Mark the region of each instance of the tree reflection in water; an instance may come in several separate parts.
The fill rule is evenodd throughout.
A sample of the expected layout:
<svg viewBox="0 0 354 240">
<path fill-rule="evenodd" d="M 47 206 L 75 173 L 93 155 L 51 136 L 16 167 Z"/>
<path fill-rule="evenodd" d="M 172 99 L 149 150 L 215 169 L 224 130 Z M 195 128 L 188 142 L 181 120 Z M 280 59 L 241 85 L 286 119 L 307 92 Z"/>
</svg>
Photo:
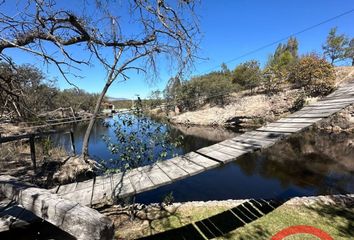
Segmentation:
<svg viewBox="0 0 354 240">
<path fill-rule="evenodd" d="M 176 201 L 207 200 L 254 198 L 290 197 L 294 196 L 354 193 L 354 145 L 354 134 L 340 133 L 330 133 L 318 130 L 310 130 L 295 135 L 267 149 L 244 155 L 233 162 L 223 166 L 174 183 L 149 192 L 137 195 L 137 200 L 144 203 L 157 202 L 167 193 L 172 192 Z"/>
</svg>

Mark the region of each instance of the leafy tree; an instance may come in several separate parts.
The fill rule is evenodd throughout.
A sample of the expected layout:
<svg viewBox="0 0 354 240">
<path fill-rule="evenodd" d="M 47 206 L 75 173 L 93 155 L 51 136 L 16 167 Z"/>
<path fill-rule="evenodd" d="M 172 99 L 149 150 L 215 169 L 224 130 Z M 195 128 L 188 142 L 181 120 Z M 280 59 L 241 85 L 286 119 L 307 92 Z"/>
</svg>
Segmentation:
<svg viewBox="0 0 354 240">
<path fill-rule="evenodd" d="M 56 108 L 63 107 L 63 108 L 67 108 L 71 107 L 75 112 L 82 110 L 86 111 L 93 112 L 95 104 L 96 103 L 98 98 L 98 94 L 92 94 L 88 93 L 81 89 L 76 89 L 72 88 L 70 89 L 66 89 L 62 91 L 58 92 L 53 101 L 56 106 Z"/>
<path fill-rule="evenodd" d="M 114 125 L 115 140 L 105 135 L 103 138 L 112 154 L 118 156 L 110 160 L 102 162 L 110 171 L 125 171 L 129 169 L 140 167 L 156 161 L 163 160 L 170 157 L 176 156 L 176 148 L 180 146 L 184 136 L 173 137 L 166 125 L 162 125 L 153 121 L 148 117 L 142 113 L 141 108 L 138 107 L 134 109 L 133 114 L 121 114 L 114 120 L 113 127 Z"/>
<path fill-rule="evenodd" d="M 1 115 L 11 115 L 13 119 L 24 121 L 37 119 L 41 115 L 58 108 L 68 108 L 70 107 L 75 111 L 83 110 L 92 112 L 98 97 L 98 94 L 91 94 L 79 89 L 68 89 L 61 91 L 55 87 L 55 81 L 51 81 L 46 79 L 44 74 L 37 68 L 30 65 L 11 66 L 5 63 L 0 63 L 0 93 Z M 12 116 L 14 113 L 16 117 Z"/>
<path fill-rule="evenodd" d="M 259 62 L 254 60 L 252 60 L 241 64 L 235 68 L 234 72 L 233 70 L 232 82 L 240 85 L 247 89 L 251 89 L 251 91 L 256 87 L 260 85 L 262 81 L 262 75 L 260 67 Z"/>
<path fill-rule="evenodd" d="M 230 72 L 230 71 L 228 67 L 225 63 L 222 63 L 221 66 L 222 71 L 221 72 L 226 75 L 231 73 Z"/>
<path fill-rule="evenodd" d="M 298 58 L 298 40 L 294 37 L 290 37 L 286 44 L 279 44 L 274 53 L 269 59 L 263 72 L 264 77 L 263 84 L 266 89 L 269 93 L 281 90 L 280 89 L 282 84 L 288 80 L 289 72 L 293 65 L 297 62 Z"/>
<path fill-rule="evenodd" d="M 237 90 L 238 85 L 231 82 L 231 74 L 225 74 L 220 71 L 216 71 L 204 75 L 193 77 L 188 81 L 182 82 L 176 93 L 176 103 L 184 109 L 192 110 L 206 103 L 215 104 L 224 104 L 229 93 Z"/>
<path fill-rule="evenodd" d="M 283 71 L 276 66 L 269 66 L 265 68 L 263 72 L 263 85 L 268 93 L 272 93 L 276 92 L 280 90 L 281 86 L 284 82 L 285 77 L 286 79 L 287 72 Z"/>
<path fill-rule="evenodd" d="M 333 90 L 335 86 L 335 74 L 333 66 L 324 59 L 315 54 L 306 55 L 299 60 L 292 69 L 289 78 L 290 81 L 294 83 L 296 87 L 303 87 L 307 93 L 312 96 L 324 95 L 327 94 Z"/>
<path fill-rule="evenodd" d="M 170 102 L 175 100 L 178 91 L 181 86 L 181 81 L 179 77 L 177 76 L 174 77 L 171 77 L 168 82 L 164 90 L 164 96 L 167 101 Z"/>
<path fill-rule="evenodd" d="M 347 40 L 344 34 L 337 35 L 337 28 L 332 28 L 329 33 L 327 37 L 326 42 L 322 47 L 324 51 L 324 55 L 328 57 L 331 61 L 332 66 L 333 65 L 335 60 L 339 59 L 343 59 L 345 56 L 345 47 L 347 43 Z"/>
<path fill-rule="evenodd" d="M 154 108 L 161 105 L 162 103 L 162 91 L 158 90 L 154 90 L 156 91 L 152 91 L 149 98 L 150 99 L 149 104 L 150 102 L 150 107 L 153 108 Z"/>
<path fill-rule="evenodd" d="M 57 94 L 58 90 L 52 86 L 50 82 L 45 80 L 43 73 L 38 69 L 30 65 L 20 65 L 18 66 L 5 63 L 0 63 L 0 95 L 1 115 L 6 114 L 15 115 L 18 120 L 25 120 L 37 117 L 38 114 L 42 112 L 54 108 L 52 98 Z"/>
<path fill-rule="evenodd" d="M 182 109 L 189 110 L 195 109 L 198 105 L 197 103 L 196 105 L 196 100 L 200 95 L 200 89 L 195 82 L 188 81 L 184 81 L 178 89 L 176 96 L 176 102 Z"/>
<path fill-rule="evenodd" d="M 345 50 L 345 57 L 351 59 L 352 62 L 351 63 L 352 66 L 354 66 L 354 38 L 349 42 L 348 46 Z"/>
<path fill-rule="evenodd" d="M 290 37 L 288 40 L 286 47 L 286 50 L 290 52 L 294 59 L 297 59 L 298 57 L 298 44 L 299 46 L 297 39 L 294 37 Z"/>
<path fill-rule="evenodd" d="M 266 67 L 272 67 L 272 68 L 282 72 L 288 71 L 298 58 L 298 42 L 296 38 L 291 37 L 286 44 L 279 44 L 274 53 L 268 60 Z"/>
</svg>

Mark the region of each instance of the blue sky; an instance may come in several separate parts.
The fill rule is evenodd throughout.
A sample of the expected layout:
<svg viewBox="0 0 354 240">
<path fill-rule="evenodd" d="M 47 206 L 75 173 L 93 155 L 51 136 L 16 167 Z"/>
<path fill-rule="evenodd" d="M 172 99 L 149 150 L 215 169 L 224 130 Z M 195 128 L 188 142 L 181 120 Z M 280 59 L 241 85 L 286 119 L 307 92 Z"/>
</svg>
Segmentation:
<svg viewBox="0 0 354 240">
<path fill-rule="evenodd" d="M 214 70 L 218 70 L 222 62 L 227 62 L 228 67 L 232 69 L 239 63 L 252 59 L 259 60 L 263 65 L 276 47 L 275 45 L 258 52 L 232 62 L 229 61 L 257 48 L 283 38 L 291 34 L 335 16 L 354 8 L 354 0 L 298 0 L 294 1 L 274 0 L 263 1 L 239 0 L 203 0 L 197 7 L 197 14 L 200 19 L 200 27 L 202 34 L 199 56 L 206 59 L 197 61 L 191 75 L 198 75 Z M 299 49 L 300 53 L 315 51 L 321 53 L 321 46 L 325 40 L 330 28 L 337 26 L 339 32 L 354 38 L 354 11 L 352 13 L 296 36 L 299 41 Z M 151 91 L 157 89 L 163 89 L 172 73 L 162 68 L 160 72 L 160 79 L 152 83 L 148 83 L 143 76 L 130 73 L 131 79 L 127 81 L 113 84 L 106 95 L 113 97 L 133 98 L 137 94 L 143 97 L 148 96 Z M 90 68 L 85 68 L 81 74 L 84 78 L 80 79 L 70 78 L 77 86 L 89 92 L 100 92 L 104 84 L 105 71 L 96 64 Z M 54 67 L 47 67 L 31 56 L 22 52 L 12 50 L 11 54 L 18 63 L 32 63 L 43 69 L 49 77 L 58 79 L 58 85 L 61 89 L 70 87 Z M 0 11 L 11 11 L 11 9 L 0 9 Z M 121 27 L 129 28 L 129 24 L 125 24 Z"/>
</svg>

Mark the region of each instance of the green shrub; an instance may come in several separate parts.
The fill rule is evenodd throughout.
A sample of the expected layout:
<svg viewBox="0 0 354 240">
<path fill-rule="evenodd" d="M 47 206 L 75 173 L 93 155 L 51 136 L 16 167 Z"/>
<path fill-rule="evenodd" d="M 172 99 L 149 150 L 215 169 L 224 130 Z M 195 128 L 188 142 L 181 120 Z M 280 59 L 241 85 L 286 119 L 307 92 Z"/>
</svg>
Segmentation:
<svg viewBox="0 0 354 240">
<path fill-rule="evenodd" d="M 214 104 L 221 105 L 225 104 L 227 96 L 230 92 L 236 91 L 239 86 L 236 84 L 232 84 L 231 79 L 231 74 L 222 72 L 212 72 L 207 74 L 199 76 L 193 77 L 188 81 L 181 82 L 181 86 L 175 89 L 176 95 L 175 96 L 176 101 L 183 109 L 187 110 L 191 110 L 196 109 L 201 106 L 207 103 L 214 105 Z"/>
<path fill-rule="evenodd" d="M 262 81 L 262 73 L 258 61 L 253 60 L 241 64 L 234 69 L 233 74 L 232 82 L 240 85 L 247 89 L 251 89 L 252 92 L 252 90 L 260 85 Z"/>
<path fill-rule="evenodd" d="M 306 91 L 307 95 L 314 96 L 325 95 L 329 93 L 334 89 L 335 85 L 335 74 L 333 66 L 324 59 L 315 54 L 310 54 L 303 57 L 294 65 L 290 71 L 289 77 L 289 81 L 293 83 L 298 88 L 302 88 Z"/>
</svg>

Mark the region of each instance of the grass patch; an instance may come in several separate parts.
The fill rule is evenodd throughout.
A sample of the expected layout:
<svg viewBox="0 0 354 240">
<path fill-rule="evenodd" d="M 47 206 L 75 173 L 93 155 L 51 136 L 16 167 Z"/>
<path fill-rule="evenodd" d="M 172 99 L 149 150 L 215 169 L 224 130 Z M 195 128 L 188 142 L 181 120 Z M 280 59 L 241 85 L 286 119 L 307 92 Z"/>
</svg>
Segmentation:
<svg viewBox="0 0 354 240">
<path fill-rule="evenodd" d="M 298 206 L 292 205 L 283 205 L 267 215 L 255 221 L 224 236 L 216 239 L 246 239 L 261 239 L 268 240 L 279 231 L 290 226 L 299 225 L 309 225 L 320 229 L 326 232 L 333 237 L 333 239 L 354 239 L 354 207 L 348 207 L 350 208 L 336 206 L 322 205 L 317 205 L 309 207 L 302 205 Z M 297 240 L 318 239 L 317 237 L 311 236 L 308 234 L 297 234 L 286 238 L 286 240 Z"/>
<path fill-rule="evenodd" d="M 279 231 L 290 226 L 299 225 L 309 225 L 320 229 L 326 232 L 335 239 L 354 239 L 354 206 L 344 207 L 345 206 L 322 205 L 318 204 L 309 206 L 301 205 L 293 205 L 287 204 L 281 206 L 272 212 L 257 220 L 216 239 L 233 239 L 238 240 L 261 239 L 268 240 Z M 134 220 L 127 214 L 117 209 L 112 209 L 105 214 L 112 218 L 115 223 L 116 229 L 116 239 L 133 239 L 176 228 L 210 217 L 233 207 L 231 206 L 210 205 L 212 204 L 204 205 L 183 204 L 177 207 L 172 207 L 162 208 L 149 206 L 145 209 L 138 211 Z M 308 234 L 299 234 L 285 238 L 287 240 L 309 240 L 314 239 L 319 239 Z"/>
</svg>

